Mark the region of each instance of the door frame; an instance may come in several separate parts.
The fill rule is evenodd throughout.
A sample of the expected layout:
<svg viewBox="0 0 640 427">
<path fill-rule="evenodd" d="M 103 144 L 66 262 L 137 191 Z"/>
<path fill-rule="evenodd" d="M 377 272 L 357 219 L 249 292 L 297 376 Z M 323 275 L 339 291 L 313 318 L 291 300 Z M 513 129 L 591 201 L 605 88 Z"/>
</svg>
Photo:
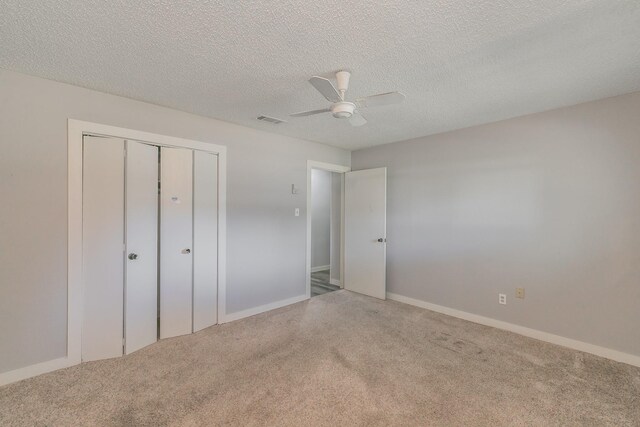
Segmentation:
<svg viewBox="0 0 640 427">
<path fill-rule="evenodd" d="M 86 134 L 111 137 L 148 143 L 158 146 L 186 148 L 209 152 L 218 155 L 218 323 L 226 323 L 226 204 L 227 150 L 226 146 L 112 126 L 77 120 L 69 118 L 68 123 L 68 252 L 67 267 L 68 279 L 67 288 L 68 292 L 67 333 L 67 359 L 65 365 L 69 366 L 81 363 L 81 337 L 83 294 L 82 271 L 82 249 L 83 239 L 82 235 L 83 177 L 83 138 Z"/>
<path fill-rule="evenodd" d="M 306 297 L 311 298 L 311 183 L 312 169 L 316 169 L 339 173 L 343 174 L 351 171 L 351 167 L 347 166 L 316 161 L 307 160 L 307 189 L 306 212 L 306 274 Z M 344 179 L 343 177 L 341 191 L 341 219 L 340 242 L 340 287 L 344 289 L 344 222 L 345 218 L 344 213 L 344 200 L 345 196 L 344 191 Z"/>
</svg>

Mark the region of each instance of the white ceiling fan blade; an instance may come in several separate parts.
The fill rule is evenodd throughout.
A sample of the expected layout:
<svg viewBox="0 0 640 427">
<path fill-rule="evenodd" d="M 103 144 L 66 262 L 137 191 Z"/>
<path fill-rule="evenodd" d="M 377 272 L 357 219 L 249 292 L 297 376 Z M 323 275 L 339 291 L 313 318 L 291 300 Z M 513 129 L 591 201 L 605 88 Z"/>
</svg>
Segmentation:
<svg viewBox="0 0 640 427">
<path fill-rule="evenodd" d="M 356 112 L 354 112 L 354 113 L 349 119 L 349 123 L 353 126 L 357 127 L 365 125 L 367 121 L 360 113 Z"/>
<path fill-rule="evenodd" d="M 326 108 L 324 109 L 312 110 L 290 114 L 291 117 L 301 117 L 330 112 L 330 108 Z"/>
<path fill-rule="evenodd" d="M 309 81 L 327 100 L 333 103 L 342 101 L 339 92 L 335 88 L 331 82 L 331 81 L 323 77 L 313 76 Z"/>
<path fill-rule="evenodd" d="M 397 104 L 402 103 L 406 96 L 399 92 L 390 92 L 388 93 L 374 95 L 363 98 L 357 100 L 356 103 L 360 108 L 365 108 L 381 106 Z"/>
</svg>

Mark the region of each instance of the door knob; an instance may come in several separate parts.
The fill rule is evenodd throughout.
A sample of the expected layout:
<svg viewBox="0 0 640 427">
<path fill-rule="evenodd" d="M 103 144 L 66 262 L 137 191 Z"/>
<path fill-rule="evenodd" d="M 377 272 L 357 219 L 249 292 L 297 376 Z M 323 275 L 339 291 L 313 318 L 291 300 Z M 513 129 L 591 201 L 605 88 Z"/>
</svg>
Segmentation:
<svg viewBox="0 0 640 427">
<path fill-rule="evenodd" d="M 379 238 L 378 237 L 377 242 L 383 243 L 384 242 L 386 242 L 386 238 Z"/>
<path fill-rule="evenodd" d="M 130 253 L 128 256 L 129 261 L 130 260 L 134 260 L 138 259 L 138 254 L 134 253 Z"/>
<path fill-rule="evenodd" d="M 190 254 L 191 252 L 192 251 L 188 248 L 184 249 L 182 251 L 183 254 Z"/>
</svg>

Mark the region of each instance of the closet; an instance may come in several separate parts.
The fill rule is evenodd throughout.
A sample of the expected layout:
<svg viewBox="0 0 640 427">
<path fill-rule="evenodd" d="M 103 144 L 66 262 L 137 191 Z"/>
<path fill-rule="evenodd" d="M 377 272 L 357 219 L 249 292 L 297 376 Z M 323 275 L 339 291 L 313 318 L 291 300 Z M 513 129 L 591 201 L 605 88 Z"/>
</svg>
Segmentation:
<svg viewBox="0 0 640 427">
<path fill-rule="evenodd" d="M 120 356 L 135 351 L 164 338 L 192 333 L 217 323 L 218 171 L 217 155 L 211 153 L 183 148 L 161 147 L 142 142 L 99 136 L 83 136 L 83 270 L 82 361 L 88 361 Z"/>
</svg>

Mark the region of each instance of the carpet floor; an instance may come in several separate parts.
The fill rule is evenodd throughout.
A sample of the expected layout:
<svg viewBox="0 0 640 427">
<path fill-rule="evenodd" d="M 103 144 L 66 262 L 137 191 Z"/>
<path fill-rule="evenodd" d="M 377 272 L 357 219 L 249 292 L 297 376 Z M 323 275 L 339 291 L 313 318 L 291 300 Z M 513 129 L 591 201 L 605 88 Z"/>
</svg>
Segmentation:
<svg viewBox="0 0 640 427">
<path fill-rule="evenodd" d="M 293 426 L 338 425 L 386 426 L 393 425 L 479 426 L 512 425 L 602 425 L 623 426 L 640 425 L 640 369 L 392 301 L 382 301 L 341 290 L 270 312 L 207 329 L 192 335 L 165 340 L 123 358 L 87 363 L 36 377 L 0 388 L 0 426 L 34 425 L 59 426 L 93 425 L 112 426 L 289 425 Z"/>
</svg>

